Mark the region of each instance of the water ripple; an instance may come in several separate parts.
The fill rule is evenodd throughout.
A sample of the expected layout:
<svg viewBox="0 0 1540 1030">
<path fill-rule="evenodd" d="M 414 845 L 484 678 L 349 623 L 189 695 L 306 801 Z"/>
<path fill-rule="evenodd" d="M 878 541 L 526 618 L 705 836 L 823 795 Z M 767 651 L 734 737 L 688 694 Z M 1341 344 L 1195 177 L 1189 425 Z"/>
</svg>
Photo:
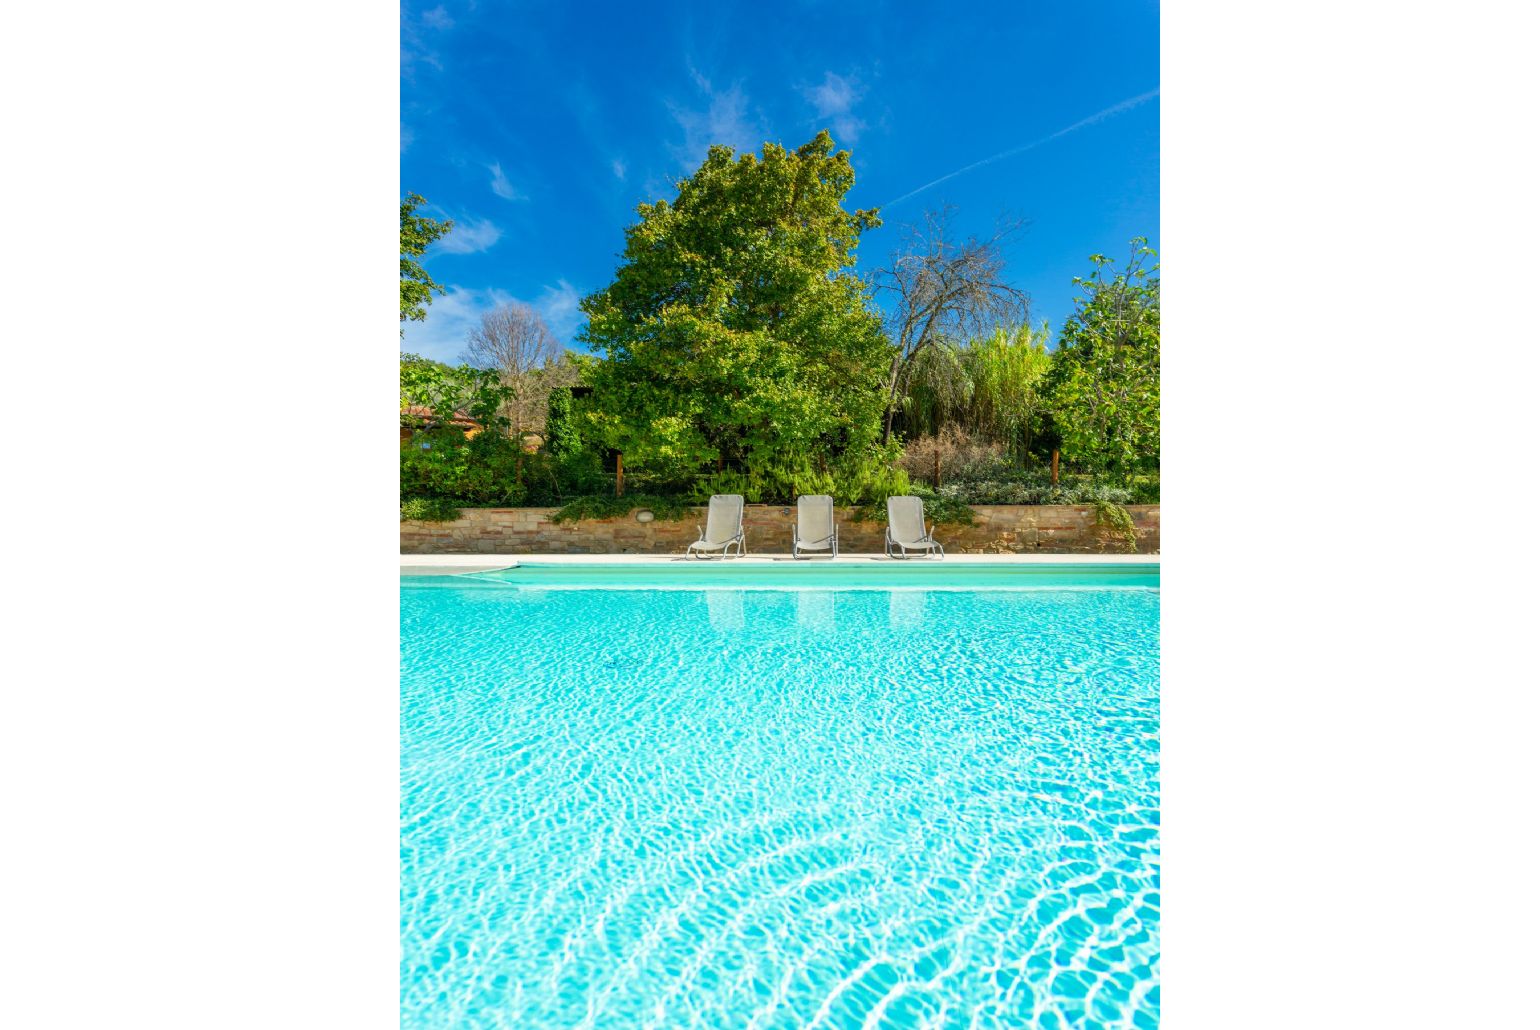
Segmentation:
<svg viewBox="0 0 1540 1030">
<path fill-rule="evenodd" d="M 441 584 L 402 593 L 402 1023 L 411 1027 L 1155 1027 L 1159 1008 L 1158 592 L 1142 590 L 942 591 L 610 591 L 450 588 Z"/>
</svg>

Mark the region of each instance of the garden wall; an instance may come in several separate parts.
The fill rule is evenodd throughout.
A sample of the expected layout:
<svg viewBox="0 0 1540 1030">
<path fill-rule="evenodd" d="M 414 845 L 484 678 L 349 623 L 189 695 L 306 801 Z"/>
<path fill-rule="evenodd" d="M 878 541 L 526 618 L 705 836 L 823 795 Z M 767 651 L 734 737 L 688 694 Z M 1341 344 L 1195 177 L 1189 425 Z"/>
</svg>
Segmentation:
<svg viewBox="0 0 1540 1030">
<path fill-rule="evenodd" d="M 554 553 L 677 554 L 698 537 L 697 525 L 704 522 L 704 512 L 680 522 L 637 522 L 634 513 L 621 519 L 552 524 L 553 508 L 513 508 L 509 509 L 463 509 L 461 518 L 453 523 L 400 522 L 402 554 L 547 554 Z M 934 533 L 949 553 L 1119 553 L 1128 550 L 1124 539 L 1096 525 L 1092 506 L 975 505 L 975 526 L 939 526 Z M 747 505 L 743 524 L 750 554 L 789 554 L 795 509 L 777 505 Z M 884 527 L 882 522 L 852 522 L 848 508 L 837 510 L 841 553 L 883 553 Z M 1160 505 L 1129 505 L 1141 553 L 1159 553 Z"/>
</svg>

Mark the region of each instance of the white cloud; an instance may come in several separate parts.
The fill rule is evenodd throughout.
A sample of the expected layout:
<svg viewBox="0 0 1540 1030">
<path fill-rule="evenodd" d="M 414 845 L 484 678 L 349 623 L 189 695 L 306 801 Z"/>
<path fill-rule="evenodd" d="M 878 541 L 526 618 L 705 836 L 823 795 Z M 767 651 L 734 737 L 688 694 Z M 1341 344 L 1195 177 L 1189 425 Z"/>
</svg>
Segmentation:
<svg viewBox="0 0 1540 1030">
<path fill-rule="evenodd" d="M 748 100 L 738 83 L 724 91 L 715 90 L 709 81 L 692 67 L 691 75 L 707 103 L 705 110 L 684 107 L 671 101 L 666 102 L 671 114 L 684 132 L 684 142 L 671 148 L 680 164 L 686 171 L 692 171 L 702 162 L 711 144 L 724 144 L 740 151 L 757 151 L 767 135 L 762 116 L 757 110 L 751 110 Z"/>
<path fill-rule="evenodd" d="M 440 5 L 422 13 L 422 20 L 424 24 L 431 28 L 439 30 L 446 30 L 454 26 L 454 21 L 444 7 Z"/>
<path fill-rule="evenodd" d="M 556 286 L 545 285 L 541 296 L 534 304 L 553 333 L 565 343 L 570 344 L 574 335 L 586 317 L 578 307 L 583 295 L 565 279 L 558 279 Z"/>
<path fill-rule="evenodd" d="M 504 199 L 513 200 L 527 200 L 527 196 L 512 185 L 501 168 L 499 163 L 487 166 L 492 175 L 490 186 L 493 192 Z"/>
<path fill-rule="evenodd" d="M 455 223 L 454 228 L 433 245 L 434 249 L 442 253 L 455 254 L 471 254 L 486 251 L 496 243 L 502 234 L 502 230 L 489 220 L 468 217 L 454 219 Z"/>
<path fill-rule="evenodd" d="M 400 128 L 400 150 L 404 153 L 411 145 L 414 140 L 414 133 L 405 123 L 401 123 Z"/>
<path fill-rule="evenodd" d="M 617 179 L 624 180 L 626 176 L 627 166 L 625 162 L 618 158 L 611 160 L 611 170 Z"/>
<path fill-rule="evenodd" d="M 821 85 L 803 89 L 804 96 L 814 106 L 819 120 L 825 122 L 840 143 L 854 143 L 866 127 L 866 123 L 855 115 L 853 108 L 866 92 L 865 87 L 854 74 L 847 77 L 828 71 Z"/>
</svg>

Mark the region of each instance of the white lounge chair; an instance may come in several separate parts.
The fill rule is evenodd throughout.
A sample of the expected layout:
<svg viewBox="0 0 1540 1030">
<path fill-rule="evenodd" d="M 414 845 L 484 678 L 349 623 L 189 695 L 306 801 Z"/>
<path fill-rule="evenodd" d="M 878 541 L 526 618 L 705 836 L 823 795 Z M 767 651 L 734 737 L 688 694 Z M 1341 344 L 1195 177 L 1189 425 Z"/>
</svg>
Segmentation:
<svg viewBox="0 0 1540 1030">
<path fill-rule="evenodd" d="M 803 551 L 830 551 L 832 558 L 838 558 L 838 527 L 835 520 L 832 496 L 825 495 L 805 495 L 798 497 L 796 520 L 793 527 L 793 559 L 800 558 Z"/>
<path fill-rule="evenodd" d="M 888 524 L 885 536 L 885 553 L 890 557 L 907 558 L 907 551 L 919 551 L 928 554 L 935 553 L 944 558 L 944 549 L 924 523 L 924 512 L 921 498 L 909 495 L 889 497 L 887 502 Z"/>
<path fill-rule="evenodd" d="M 723 558 L 727 557 L 729 548 L 736 548 L 737 556 L 742 556 L 745 552 L 743 528 L 742 524 L 744 500 L 741 495 L 713 495 L 709 502 L 706 525 L 700 528 L 700 539 L 687 545 L 687 555 L 704 557 L 716 551 Z"/>
</svg>

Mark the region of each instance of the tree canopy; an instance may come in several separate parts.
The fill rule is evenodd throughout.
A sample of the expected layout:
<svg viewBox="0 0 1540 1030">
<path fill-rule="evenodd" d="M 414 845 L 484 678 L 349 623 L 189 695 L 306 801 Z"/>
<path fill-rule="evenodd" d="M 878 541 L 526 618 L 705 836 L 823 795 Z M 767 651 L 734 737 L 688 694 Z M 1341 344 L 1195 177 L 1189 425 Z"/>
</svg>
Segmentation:
<svg viewBox="0 0 1540 1030">
<path fill-rule="evenodd" d="M 1156 255 L 1143 237 L 1133 240 L 1131 258 L 1123 270 L 1109 274 L 1110 257 L 1092 255 L 1093 274 L 1073 280 L 1083 292 L 1062 330 L 1047 382 L 1065 457 L 1089 469 L 1117 473 L 1152 470 L 1159 468 L 1159 350 L 1160 346 L 1159 265 L 1150 262 Z"/>
<path fill-rule="evenodd" d="M 415 213 L 417 208 L 426 203 L 425 198 L 413 192 L 401 200 L 400 208 L 400 321 L 423 321 L 426 317 L 426 306 L 431 303 L 433 293 L 444 294 L 443 288 L 429 276 L 418 260 L 432 243 L 453 229 L 453 220 L 440 221 Z"/>
<path fill-rule="evenodd" d="M 825 131 L 794 151 L 767 142 L 757 156 L 714 145 L 702 166 L 680 185 L 676 201 L 640 205 L 614 282 L 582 303 L 589 320 L 584 339 L 608 358 L 593 369 L 591 419 L 609 444 L 638 461 L 689 469 L 710 463 L 751 476 L 787 476 L 826 471 L 835 463 L 870 459 L 877 451 L 892 349 L 861 279 L 852 271 L 859 234 L 880 224 L 875 211 L 846 211 L 842 204 L 855 179 L 847 151 L 838 151 Z"/>
</svg>

